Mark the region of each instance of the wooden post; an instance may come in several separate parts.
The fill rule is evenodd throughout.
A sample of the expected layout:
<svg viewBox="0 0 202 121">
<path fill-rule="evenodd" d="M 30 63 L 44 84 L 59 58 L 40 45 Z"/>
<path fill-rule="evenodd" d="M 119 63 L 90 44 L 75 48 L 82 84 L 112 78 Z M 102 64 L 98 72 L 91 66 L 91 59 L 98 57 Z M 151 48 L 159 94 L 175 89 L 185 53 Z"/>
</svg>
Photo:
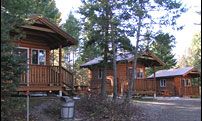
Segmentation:
<svg viewBox="0 0 202 121">
<path fill-rule="evenodd" d="M 179 92 L 179 96 L 181 96 L 182 92 L 182 78 L 180 76 L 180 83 Z"/>
<path fill-rule="evenodd" d="M 61 73 L 61 60 L 62 54 L 61 50 L 62 46 L 60 44 L 59 49 L 59 78 L 60 86 L 62 86 Z"/>
<path fill-rule="evenodd" d="M 29 91 L 26 92 L 27 96 L 27 121 L 29 121 L 29 113 L 30 115 L 29 110 Z"/>
<path fill-rule="evenodd" d="M 199 96 L 201 96 L 201 88 L 199 83 L 200 79 L 200 77 L 198 77 L 198 86 L 197 84 L 198 88 Z"/>
<path fill-rule="evenodd" d="M 155 66 L 153 66 L 154 74 L 154 85 L 155 89 L 154 98 L 156 98 L 156 90 L 157 92 L 156 87 L 156 70 Z"/>
<path fill-rule="evenodd" d="M 53 51 L 53 67 L 54 65 L 54 57 L 55 59 L 54 54 L 54 48 Z"/>
</svg>

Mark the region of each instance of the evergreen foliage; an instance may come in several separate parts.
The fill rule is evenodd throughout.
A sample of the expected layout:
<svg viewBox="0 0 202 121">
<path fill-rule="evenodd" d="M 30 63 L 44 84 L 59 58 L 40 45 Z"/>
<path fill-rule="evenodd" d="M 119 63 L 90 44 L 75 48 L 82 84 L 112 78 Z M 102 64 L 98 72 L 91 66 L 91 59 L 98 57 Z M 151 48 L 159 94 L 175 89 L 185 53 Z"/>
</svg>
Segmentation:
<svg viewBox="0 0 202 121">
<path fill-rule="evenodd" d="M 133 62 L 133 69 L 132 78 L 129 82 L 128 99 L 130 99 L 132 94 L 132 92 L 135 83 L 134 82 L 136 78 L 136 71 L 137 55 L 138 51 L 141 51 L 143 43 L 145 43 L 145 41 L 151 41 L 152 37 L 156 32 L 154 28 L 158 27 L 159 28 L 157 31 L 161 30 L 164 27 L 168 27 L 168 26 L 172 27 L 172 29 L 176 30 L 180 30 L 184 27 L 182 26 L 178 26 L 176 23 L 176 19 L 179 18 L 182 13 L 186 12 L 186 9 L 181 2 L 173 0 L 146 0 L 148 1 L 140 0 L 127 0 L 127 4 L 128 6 L 125 12 L 128 17 L 131 21 L 128 26 L 130 31 L 131 31 L 128 35 L 136 38 L 136 43 L 134 48 L 132 52 L 133 52 L 134 57 Z M 136 28 L 134 27 L 136 24 Z"/>
<path fill-rule="evenodd" d="M 23 25 L 24 24 L 29 24 L 24 20 L 31 15 L 36 14 L 44 15 L 46 17 L 53 18 L 51 19 L 56 21 L 56 20 L 59 16 L 61 14 L 59 14 L 57 9 L 53 0 L 46 1 L 40 0 L 41 1 L 31 0 L 2 0 L 1 3 L 1 119 L 4 120 L 14 120 L 12 115 L 13 109 L 14 109 L 20 105 L 21 105 L 20 101 L 12 100 L 10 99 L 11 95 L 18 85 L 18 79 L 20 74 L 26 70 L 26 65 L 23 66 L 23 63 L 26 63 L 27 60 L 25 60 L 18 56 L 14 54 L 15 49 L 16 45 L 14 44 L 13 40 L 22 39 L 25 37 L 21 30 L 16 27 Z M 15 36 L 11 36 L 10 32 L 15 31 L 22 34 L 20 34 Z M 10 108 L 11 104 L 14 107 Z M 50 10 L 52 10 L 55 12 L 50 12 Z"/>
<path fill-rule="evenodd" d="M 157 66 L 156 71 L 164 69 L 168 69 L 173 68 L 176 64 L 177 63 L 175 58 L 173 57 L 175 56 L 172 52 L 172 50 L 175 46 L 175 37 L 171 35 L 167 34 L 169 33 L 163 33 L 162 32 L 158 33 L 155 37 L 153 42 L 150 46 L 151 49 L 150 50 L 166 64 L 166 65 L 162 67 L 158 67 Z M 153 70 L 149 68 L 147 72 L 148 76 L 153 73 Z"/>
<path fill-rule="evenodd" d="M 84 43 L 84 49 L 87 50 L 91 49 L 98 53 L 92 55 L 97 56 L 103 56 L 103 62 L 101 62 L 101 65 L 103 69 L 103 77 L 104 77 L 101 84 L 101 95 L 106 95 L 105 82 L 106 84 L 106 68 L 109 67 L 108 62 L 108 60 L 112 60 L 112 51 L 111 47 L 112 43 L 112 38 L 114 39 L 117 46 L 117 49 L 126 48 L 130 48 L 130 42 L 125 33 L 122 29 L 121 21 L 123 20 L 121 17 L 121 12 L 114 12 L 116 11 L 123 10 L 121 9 L 122 3 L 124 1 L 116 1 L 112 0 L 106 1 L 82 0 L 83 6 L 80 8 L 79 13 L 84 16 L 82 20 L 83 24 L 84 38 L 83 37 Z M 112 33 L 112 25 L 114 29 Z M 123 45 L 127 45 L 128 46 L 123 46 Z M 123 44 L 126 43 L 128 44 Z"/>
</svg>

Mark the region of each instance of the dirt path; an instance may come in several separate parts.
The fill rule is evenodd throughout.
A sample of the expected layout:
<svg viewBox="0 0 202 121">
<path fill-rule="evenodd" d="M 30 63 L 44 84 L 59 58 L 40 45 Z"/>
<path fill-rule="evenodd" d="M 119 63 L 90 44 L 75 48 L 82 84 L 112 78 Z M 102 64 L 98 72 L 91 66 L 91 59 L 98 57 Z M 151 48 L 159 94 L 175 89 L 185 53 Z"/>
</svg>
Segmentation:
<svg viewBox="0 0 202 121">
<path fill-rule="evenodd" d="M 201 100 L 199 99 L 181 99 L 179 100 L 167 100 L 149 101 L 136 101 L 135 104 L 141 107 L 144 111 L 146 117 L 145 117 L 147 121 L 201 121 Z"/>
</svg>

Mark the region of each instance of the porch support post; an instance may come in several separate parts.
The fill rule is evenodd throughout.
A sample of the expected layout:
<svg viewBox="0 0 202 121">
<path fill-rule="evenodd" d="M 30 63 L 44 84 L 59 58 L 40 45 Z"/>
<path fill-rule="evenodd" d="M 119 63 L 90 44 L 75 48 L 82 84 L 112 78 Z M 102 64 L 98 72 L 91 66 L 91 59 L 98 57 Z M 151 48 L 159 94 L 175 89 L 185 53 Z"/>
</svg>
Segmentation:
<svg viewBox="0 0 202 121">
<path fill-rule="evenodd" d="M 59 94 L 59 96 L 62 96 L 62 91 L 60 89 Z"/>
<path fill-rule="evenodd" d="M 55 52 L 53 48 L 53 66 L 54 66 L 54 62 L 55 58 L 54 56 L 55 54 L 54 51 Z"/>
<path fill-rule="evenodd" d="M 199 80 L 200 82 L 200 77 L 198 77 L 198 86 L 197 84 L 198 88 L 199 96 L 201 96 L 201 88 L 200 84 Z"/>
<path fill-rule="evenodd" d="M 60 44 L 59 49 L 59 80 L 60 86 L 62 86 L 61 73 L 61 63 L 62 51 L 61 53 L 62 46 Z"/>
<path fill-rule="evenodd" d="M 154 98 L 156 98 L 156 90 L 157 92 L 156 87 L 156 68 L 157 67 L 153 66 L 154 76 L 154 85 L 155 89 Z"/>
</svg>

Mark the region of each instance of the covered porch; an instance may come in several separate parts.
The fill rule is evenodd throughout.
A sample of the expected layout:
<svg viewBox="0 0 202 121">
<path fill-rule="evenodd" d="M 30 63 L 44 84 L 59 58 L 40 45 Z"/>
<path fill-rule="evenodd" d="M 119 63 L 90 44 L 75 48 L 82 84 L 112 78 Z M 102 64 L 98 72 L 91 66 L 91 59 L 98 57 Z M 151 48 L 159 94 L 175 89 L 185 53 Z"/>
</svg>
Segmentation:
<svg viewBox="0 0 202 121">
<path fill-rule="evenodd" d="M 26 37 L 22 39 L 15 41 L 17 47 L 14 53 L 21 57 L 26 59 L 28 61 L 23 65 L 26 65 L 27 69 L 19 78 L 19 86 L 16 91 L 21 92 L 50 92 L 55 91 L 59 92 L 59 95 L 65 94 L 66 95 L 70 94 L 73 90 L 74 84 L 73 72 L 69 69 L 68 70 L 62 66 L 62 48 L 71 46 L 76 44 L 76 40 L 47 19 L 39 16 L 30 17 L 30 21 L 35 21 L 30 25 L 25 25 L 20 27 L 26 35 Z M 57 60 L 53 60 L 52 61 L 51 51 L 53 52 L 52 55 L 58 57 Z M 59 53 L 53 53 L 57 49 Z M 18 33 L 12 32 L 13 35 Z M 54 61 L 58 61 L 56 65 Z"/>
</svg>

